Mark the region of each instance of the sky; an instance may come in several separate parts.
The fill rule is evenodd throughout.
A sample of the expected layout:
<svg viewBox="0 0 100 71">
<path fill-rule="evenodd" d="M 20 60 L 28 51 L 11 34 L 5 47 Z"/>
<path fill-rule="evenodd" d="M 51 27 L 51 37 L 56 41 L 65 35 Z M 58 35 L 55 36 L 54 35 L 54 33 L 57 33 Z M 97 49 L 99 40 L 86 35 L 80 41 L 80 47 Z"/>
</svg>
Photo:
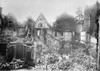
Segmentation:
<svg viewBox="0 0 100 71">
<path fill-rule="evenodd" d="M 43 13 L 49 23 L 51 23 L 55 21 L 57 17 L 58 16 L 62 14 L 63 13 L 65 13 L 75 16 L 77 8 L 82 7 L 83 10 L 87 5 L 91 5 L 96 3 L 95 2 L 98 0 L 0 0 L 1 5 L 3 9 L 3 14 L 7 15 L 8 13 L 12 13 L 17 19 L 19 22 L 23 22 L 24 21 L 29 17 L 32 17 L 36 22 L 36 20 L 41 12 L 42 13 Z"/>
</svg>

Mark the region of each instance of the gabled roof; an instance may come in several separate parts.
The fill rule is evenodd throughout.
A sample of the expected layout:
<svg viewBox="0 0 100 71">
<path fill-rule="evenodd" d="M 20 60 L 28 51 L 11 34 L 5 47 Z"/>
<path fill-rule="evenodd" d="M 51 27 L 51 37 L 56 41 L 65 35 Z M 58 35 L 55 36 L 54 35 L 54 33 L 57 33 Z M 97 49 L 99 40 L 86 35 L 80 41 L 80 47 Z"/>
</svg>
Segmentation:
<svg viewBox="0 0 100 71">
<path fill-rule="evenodd" d="M 48 22 L 47 20 L 41 12 L 36 21 L 37 24 L 37 22 L 42 20 L 46 22 L 47 26 L 50 28 L 51 27 Z"/>
</svg>

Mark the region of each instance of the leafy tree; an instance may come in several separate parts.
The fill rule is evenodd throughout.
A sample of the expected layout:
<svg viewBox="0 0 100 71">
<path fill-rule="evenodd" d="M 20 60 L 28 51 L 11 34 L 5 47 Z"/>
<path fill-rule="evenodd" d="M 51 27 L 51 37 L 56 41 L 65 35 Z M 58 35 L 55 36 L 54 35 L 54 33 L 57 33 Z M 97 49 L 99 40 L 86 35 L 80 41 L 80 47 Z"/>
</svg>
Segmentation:
<svg viewBox="0 0 100 71">
<path fill-rule="evenodd" d="M 48 60 L 48 64 L 54 64 L 59 61 L 59 60 L 56 55 L 52 54 L 54 55 L 51 55 L 49 58 L 48 56 L 47 62 Z"/>
<path fill-rule="evenodd" d="M 77 15 L 75 18 L 77 22 L 77 23 L 84 24 L 84 14 L 82 13 L 84 13 L 81 8 L 78 8 L 76 12 L 76 16 Z"/>
<path fill-rule="evenodd" d="M 97 34 L 98 36 L 97 31 L 97 26 L 99 25 L 96 24 L 97 20 L 95 21 L 93 21 L 93 19 L 91 15 L 90 16 L 90 22 L 91 20 L 89 31 L 88 29 L 87 33 L 96 38 L 97 38 Z"/>
<path fill-rule="evenodd" d="M 76 25 L 76 30 L 75 34 L 73 38 L 73 40 L 80 40 L 80 34 L 82 30 L 82 28 L 84 24 L 84 14 L 82 13 L 84 13 L 80 7 L 79 8 L 78 7 L 76 11 L 76 15 L 75 19 L 76 23 L 77 27 Z"/>
<path fill-rule="evenodd" d="M 8 24 L 8 20 L 7 16 L 4 16 L 4 18 L 1 18 L 1 26 L 0 24 L 1 28 L 0 26 L 1 30 L 1 35 L 6 28 L 7 28 Z"/>
<path fill-rule="evenodd" d="M 100 9 L 99 8 L 100 6 L 98 2 L 94 5 L 93 5 L 92 9 L 91 7 L 86 9 L 85 12 L 86 15 L 89 15 L 87 17 L 91 19 L 89 19 L 90 21 L 90 26 L 88 30 L 87 29 L 87 33 L 88 33 L 92 36 L 96 38 L 98 37 L 98 26 L 99 28 L 98 18 L 100 14 Z"/>
<path fill-rule="evenodd" d="M 7 25 L 8 29 L 15 31 L 17 30 L 19 26 L 18 27 L 18 23 L 17 20 L 15 16 L 11 14 L 8 14 L 7 17 L 8 23 L 7 21 L 8 25 L 8 27 Z"/>
<path fill-rule="evenodd" d="M 94 6 L 87 11 L 86 9 L 86 13 L 87 12 L 89 16 L 87 17 L 90 17 L 90 26 L 88 31 L 86 32 L 88 33 L 92 36 L 96 38 L 97 39 L 96 50 L 96 55 L 97 61 L 96 59 L 97 63 L 97 69 L 99 69 L 99 63 L 98 65 L 99 61 L 99 47 L 98 49 L 99 43 L 99 27 L 100 29 L 99 24 L 99 19 L 98 19 L 100 15 L 100 4 L 98 2 L 94 5 L 92 5 Z"/>
<path fill-rule="evenodd" d="M 35 29 L 35 22 L 30 16 L 25 23 L 25 27 L 27 28 L 27 33 L 33 35 L 34 35 L 35 31 L 34 27 Z"/>
<path fill-rule="evenodd" d="M 6 15 L 6 17 L 5 15 L 3 19 L 2 17 L 1 28 L 0 40 L 1 39 L 0 41 L 10 42 L 11 38 L 11 36 L 12 36 L 14 35 L 12 33 L 16 31 L 18 28 L 18 26 L 16 18 L 11 15 Z M 11 35 L 11 34 L 12 34 L 12 35 Z"/>
<path fill-rule="evenodd" d="M 6 29 L 16 31 L 14 30 L 18 29 L 18 26 L 17 21 L 15 17 L 11 15 L 6 15 L 6 17 L 5 15 L 3 19 L 2 17 L 1 27 L 1 31 L 4 31 Z"/>
<path fill-rule="evenodd" d="M 58 31 L 64 32 L 65 31 L 76 31 L 76 23 L 74 17 L 64 13 L 65 14 L 60 15 L 56 20 L 54 23 L 54 29 Z"/>
</svg>

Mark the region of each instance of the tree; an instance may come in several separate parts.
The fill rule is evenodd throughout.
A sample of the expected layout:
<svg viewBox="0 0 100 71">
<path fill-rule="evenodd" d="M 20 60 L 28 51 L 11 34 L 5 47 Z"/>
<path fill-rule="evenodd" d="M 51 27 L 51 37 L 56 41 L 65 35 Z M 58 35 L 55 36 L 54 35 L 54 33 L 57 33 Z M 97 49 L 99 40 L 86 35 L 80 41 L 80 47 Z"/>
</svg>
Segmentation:
<svg viewBox="0 0 100 71">
<path fill-rule="evenodd" d="M 80 7 L 79 7 L 76 12 L 76 16 L 77 15 L 75 18 L 78 24 L 79 21 L 80 24 L 84 24 L 84 14 L 82 13 L 84 13 Z"/>
<path fill-rule="evenodd" d="M 1 35 L 6 28 L 7 28 L 8 24 L 8 20 L 7 16 L 3 16 L 5 17 L 1 19 L 1 26 L 0 24 L 1 28 L 0 26 L 1 30 Z"/>
<path fill-rule="evenodd" d="M 0 38 L 1 36 L 0 40 L 1 39 L 0 41 L 3 41 L 10 42 L 12 35 L 13 37 L 13 32 L 15 32 L 18 28 L 18 26 L 17 21 L 15 17 L 11 15 L 6 15 L 6 17 L 5 15 L 3 19 L 2 17 L 1 27 L 1 31 Z"/>
<path fill-rule="evenodd" d="M 35 31 L 34 27 L 35 29 L 35 22 L 30 16 L 25 23 L 25 27 L 27 28 L 27 33 L 33 35 L 34 35 Z"/>
<path fill-rule="evenodd" d="M 56 20 L 54 23 L 54 26 L 53 26 L 55 30 L 63 32 L 66 31 L 76 31 L 76 23 L 74 17 L 64 13 L 65 14 L 60 15 Z"/>
<path fill-rule="evenodd" d="M 78 27 L 76 32 L 79 33 L 82 31 L 81 26 L 78 25 L 82 25 L 83 28 L 84 22 L 84 13 L 81 8 L 78 8 L 76 12 L 76 16 L 75 19 L 77 26 L 80 26 Z M 79 28 L 80 28 L 80 29 L 79 30 Z"/>
<path fill-rule="evenodd" d="M 13 14 L 9 13 L 7 16 L 8 20 L 7 18 L 8 22 L 8 27 L 7 25 L 8 29 L 15 31 L 17 30 L 19 26 L 18 25 L 17 19 L 16 18 Z"/>
<path fill-rule="evenodd" d="M 97 44 L 96 49 L 97 54 L 96 52 L 97 61 L 96 59 L 97 63 L 97 70 L 99 71 L 100 70 L 99 65 L 99 27 L 100 29 L 99 24 L 99 19 L 98 19 L 100 15 L 100 4 L 98 2 L 94 5 L 93 6 L 93 7 L 88 10 L 88 8 L 86 11 L 89 16 L 87 17 L 90 17 L 90 26 L 87 32 L 88 33 L 92 36 L 93 36 L 97 39 L 97 43 L 96 46 Z"/>
<path fill-rule="evenodd" d="M 76 29 L 75 35 L 73 39 L 76 40 L 80 40 L 80 34 L 82 30 L 82 28 L 84 24 L 84 14 L 82 13 L 84 13 L 80 7 L 78 9 L 77 7 L 76 14 L 76 18 L 75 16 L 76 26 L 77 24 Z"/>
<path fill-rule="evenodd" d="M 88 28 L 87 33 L 96 38 L 97 38 L 97 34 L 98 30 L 97 31 L 98 23 L 97 25 L 99 13 L 100 8 L 99 10 L 99 3 L 98 2 L 91 7 L 85 9 L 85 14 L 84 15 L 88 17 L 86 18 L 89 18 L 90 23 L 88 24 L 90 24 Z"/>
</svg>

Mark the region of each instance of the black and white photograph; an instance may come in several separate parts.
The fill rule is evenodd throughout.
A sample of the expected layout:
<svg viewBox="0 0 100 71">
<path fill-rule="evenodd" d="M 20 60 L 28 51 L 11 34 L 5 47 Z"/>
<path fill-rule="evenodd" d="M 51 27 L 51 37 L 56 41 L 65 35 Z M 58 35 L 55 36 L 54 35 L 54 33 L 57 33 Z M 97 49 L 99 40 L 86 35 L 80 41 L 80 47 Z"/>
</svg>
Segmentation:
<svg viewBox="0 0 100 71">
<path fill-rule="evenodd" d="M 100 0 L 0 0 L 0 71 L 100 71 Z"/>
</svg>

